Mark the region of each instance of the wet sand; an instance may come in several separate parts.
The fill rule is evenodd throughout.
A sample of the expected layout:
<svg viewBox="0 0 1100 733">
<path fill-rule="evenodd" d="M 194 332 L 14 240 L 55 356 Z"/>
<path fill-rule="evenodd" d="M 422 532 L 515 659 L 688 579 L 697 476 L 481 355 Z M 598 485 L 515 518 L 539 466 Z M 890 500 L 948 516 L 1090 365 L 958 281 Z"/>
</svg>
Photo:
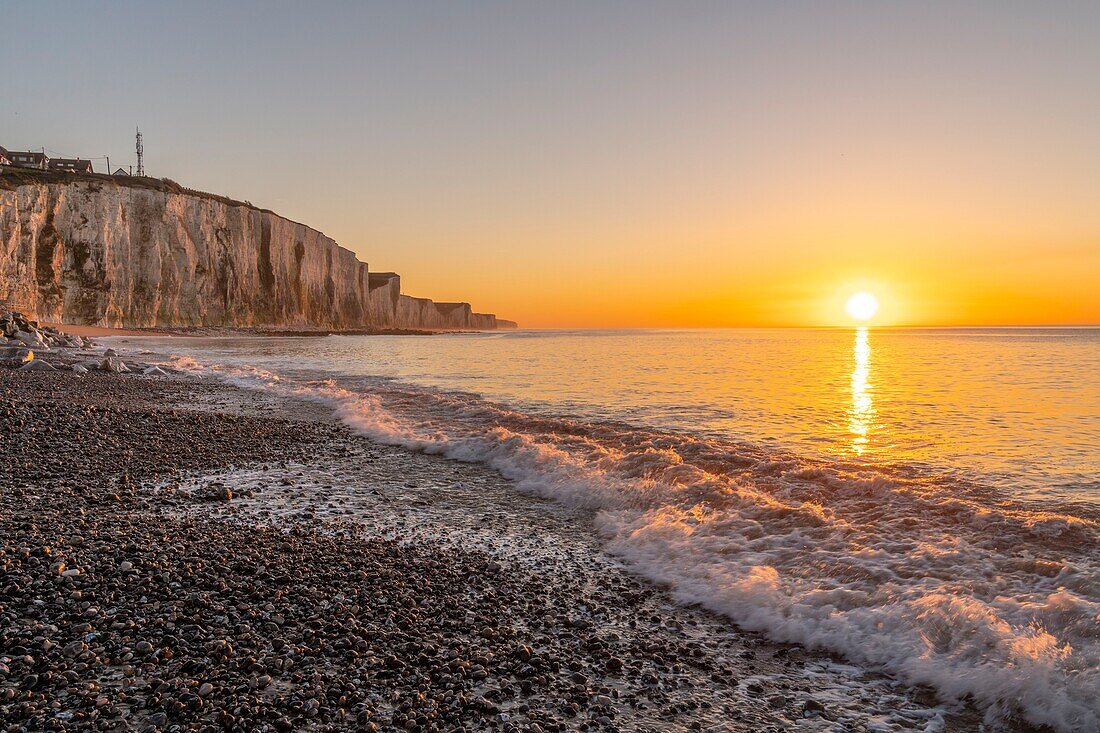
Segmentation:
<svg viewBox="0 0 1100 733">
<path fill-rule="evenodd" d="M 524 495 L 488 468 L 374 444 L 334 420 L 325 408 L 180 375 L 0 371 L 0 414 L 8 469 L 0 475 L 0 718 L 9 730 L 658 730 L 797 731 L 979 730 L 978 718 L 966 709 L 946 711 L 926 692 L 904 688 L 828 657 L 737 631 L 724 618 L 675 605 L 665 592 L 639 580 L 602 552 L 585 514 Z M 74 352 L 49 356 L 56 365 L 85 358 Z"/>
</svg>

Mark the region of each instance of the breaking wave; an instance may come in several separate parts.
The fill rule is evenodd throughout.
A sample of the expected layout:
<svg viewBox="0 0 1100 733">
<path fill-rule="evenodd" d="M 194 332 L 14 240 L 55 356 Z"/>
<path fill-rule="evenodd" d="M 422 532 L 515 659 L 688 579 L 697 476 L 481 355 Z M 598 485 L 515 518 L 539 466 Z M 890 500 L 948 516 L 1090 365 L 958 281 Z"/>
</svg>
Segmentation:
<svg viewBox="0 0 1100 733">
<path fill-rule="evenodd" d="M 976 486 L 930 475 L 915 468 L 814 460 L 756 445 L 613 423 L 526 414 L 466 393 L 444 392 L 375 379 L 293 380 L 254 368 L 212 369 L 233 383 L 326 402 L 350 427 L 375 440 L 462 461 L 488 463 L 523 490 L 593 512 L 608 549 L 642 575 L 668 587 L 679 602 L 704 606 L 772 639 L 830 651 L 891 674 L 907 684 L 932 686 L 948 702 L 971 698 L 992 724 L 1015 716 L 1062 732 L 1100 731 L 1100 522 L 1082 512 L 1037 510 Z M 179 367 L 203 371 L 196 362 Z"/>
</svg>

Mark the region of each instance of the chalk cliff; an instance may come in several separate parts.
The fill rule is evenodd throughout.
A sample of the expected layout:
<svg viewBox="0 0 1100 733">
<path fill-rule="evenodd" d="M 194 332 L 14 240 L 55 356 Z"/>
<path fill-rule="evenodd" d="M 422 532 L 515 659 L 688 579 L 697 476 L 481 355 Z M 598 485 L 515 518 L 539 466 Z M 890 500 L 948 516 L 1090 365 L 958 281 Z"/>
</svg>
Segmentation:
<svg viewBox="0 0 1100 733">
<path fill-rule="evenodd" d="M 43 320 L 120 327 L 299 327 L 329 329 L 386 328 L 453 329 L 495 329 L 497 319 L 473 318 L 468 304 L 441 304 L 400 295 L 400 277 L 394 273 L 368 273 L 368 266 L 321 232 L 245 203 L 189 190 L 165 180 L 9 170 L 0 175 L 0 302 Z"/>
<path fill-rule="evenodd" d="M 429 299 L 414 297 L 402 294 L 398 300 L 395 316 L 395 325 L 402 327 L 412 323 L 421 324 L 420 328 L 433 329 L 444 329 L 444 324 L 442 315 L 436 307 L 435 303 Z"/>
<path fill-rule="evenodd" d="M 369 292 L 368 303 L 371 323 L 383 327 L 397 327 L 397 312 L 400 295 L 400 275 L 388 271 L 387 273 L 369 273 Z"/>
</svg>

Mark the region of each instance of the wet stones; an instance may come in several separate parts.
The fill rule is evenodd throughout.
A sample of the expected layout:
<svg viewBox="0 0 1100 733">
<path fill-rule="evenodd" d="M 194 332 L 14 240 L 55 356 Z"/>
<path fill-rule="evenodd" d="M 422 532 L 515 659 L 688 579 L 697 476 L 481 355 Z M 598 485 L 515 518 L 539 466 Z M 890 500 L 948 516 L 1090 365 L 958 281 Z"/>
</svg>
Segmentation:
<svg viewBox="0 0 1100 733">
<path fill-rule="evenodd" d="M 43 352 L 58 348 L 83 348 L 91 343 L 87 340 L 65 334 L 53 328 L 41 327 L 36 322 L 26 319 L 21 313 L 0 313 L 0 365 L 16 369 L 24 373 L 35 372 L 51 372 L 56 370 L 56 365 L 36 358 L 35 350 Z"/>
<path fill-rule="evenodd" d="M 48 350 L 52 347 L 77 348 L 85 348 L 90 345 L 90 341 L 82 337 L 69 335 L 51 327 L 41 326 L 35 321 L 31 321 L 20 313 L 14 312 L 0 312 L 0 346 L 5 342 L 21 344 L 29 348 L 36 348 L 42 350 Z"/>
</svg>

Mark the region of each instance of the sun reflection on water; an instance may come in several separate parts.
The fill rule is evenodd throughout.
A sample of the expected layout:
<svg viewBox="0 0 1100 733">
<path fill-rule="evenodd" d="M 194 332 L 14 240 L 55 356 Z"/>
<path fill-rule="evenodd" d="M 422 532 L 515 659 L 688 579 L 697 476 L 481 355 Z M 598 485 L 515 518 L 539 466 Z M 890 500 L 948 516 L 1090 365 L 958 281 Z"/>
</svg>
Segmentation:
<svg viewBox="0 0 1100 733">
<path fill-rule="evenodd" d="M 857 455 L 862 454 L 868 445 L 874 413 L 871 385 L 869 381 L 871 352 L 867 327 L 861 327 L 856 329 L 853 351 L 853 360 L 854 364 L 851 379 L 852 404 L 849 413 L 849 430 L 852 436 L 851 443 L 852 449 Z"/>
</svg>

